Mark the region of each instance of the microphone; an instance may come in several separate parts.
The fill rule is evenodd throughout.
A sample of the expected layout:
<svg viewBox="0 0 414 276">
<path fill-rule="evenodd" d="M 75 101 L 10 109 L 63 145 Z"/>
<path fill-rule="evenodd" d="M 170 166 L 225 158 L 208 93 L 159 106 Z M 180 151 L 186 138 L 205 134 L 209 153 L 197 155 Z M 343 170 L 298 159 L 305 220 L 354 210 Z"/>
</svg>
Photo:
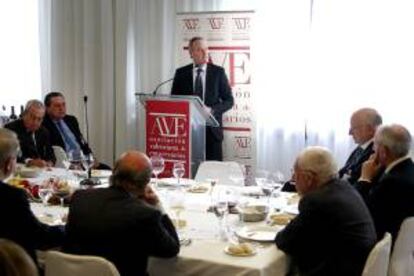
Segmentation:
<svg viewBox="0 0 414 276">
<path fill-rule="evenodd" d="M 86 143 L 89 144 L 89 131 L 88 114 L 87 106 L 88 96 L 86 95 L 85 94 L 83 98 L 84 104 L 85 118 L 86 134 Z"/>
<path fill-rule="evenodd" d="M 84 169 L 87 169 L 87 178 L 82 180 L 80 183 L 80 185 L 92 187 L 91 186 L 99 185 L 100 183 L 100 181 L 96 179 L 92 179 L 91 176 L 92 166 L 87 165 L 89 166 L 88 167 Z M 85 116 L 86 136 L 86 143 L 89 144 L 89 131 L 88 112 L 87 106 L 88 96 L 86 95 L 83 96 L 84 106 Z M 86 158 L 90 158 L 93 160 L 91 157 L 92 153 L 90 153 Z M 90 160 L 86 160 L 87 163 L 89 163 L 92 161 Z"/>
<path fill-rule="evenodd" d="M 174 80 L 174 78 L 170 78 L 170 79 L 164 81 L 157 85 L 153 92 L 152 93 L 154 97 L 156 95 L 159 88 L 165 84 Z"/>
</svg>

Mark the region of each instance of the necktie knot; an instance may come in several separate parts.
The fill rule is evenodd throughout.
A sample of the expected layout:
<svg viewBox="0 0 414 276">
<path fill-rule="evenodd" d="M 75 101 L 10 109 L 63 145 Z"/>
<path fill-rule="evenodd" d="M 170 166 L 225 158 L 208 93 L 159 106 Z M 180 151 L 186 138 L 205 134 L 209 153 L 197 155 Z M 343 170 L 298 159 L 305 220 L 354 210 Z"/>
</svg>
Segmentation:
<svg viewBox="0 0 414 276">
<path fill-rule="evenodd" d="M 197 69 L 197 75 L 200 75 L 203 71 L 203 69 L 199 67 Z"/>
</svg>

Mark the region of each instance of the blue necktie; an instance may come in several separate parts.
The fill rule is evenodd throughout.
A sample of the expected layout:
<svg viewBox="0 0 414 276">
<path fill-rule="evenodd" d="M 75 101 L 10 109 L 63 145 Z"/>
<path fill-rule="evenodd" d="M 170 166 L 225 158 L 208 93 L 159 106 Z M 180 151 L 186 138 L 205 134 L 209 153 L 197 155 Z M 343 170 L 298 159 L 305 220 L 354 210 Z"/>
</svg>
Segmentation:
<svg viewBox="0 0 414 276">
<path fill-rule="evenodd" d="M 72 134 L 71 136 L 68 132 L 67 133 L 65 126 L 64 128 L 63 123 L 60 119 L 58 122 L 57 120 L 57 125 L 64 141 L 66 150 L 68 152 L 71 150 L 75 150 L 79 149 L 79 146 L 75 139 L 74 141 Z"/>
</svg>

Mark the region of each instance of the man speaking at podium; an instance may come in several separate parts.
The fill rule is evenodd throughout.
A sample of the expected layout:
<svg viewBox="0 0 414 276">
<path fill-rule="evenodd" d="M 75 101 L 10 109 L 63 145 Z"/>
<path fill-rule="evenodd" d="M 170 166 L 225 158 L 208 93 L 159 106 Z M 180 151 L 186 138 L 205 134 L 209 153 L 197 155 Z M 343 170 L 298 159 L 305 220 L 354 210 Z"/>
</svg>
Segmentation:
<svg viewBox="0 0 414 276">
<path fill-rule="evenodd" d="M 189 52 L 192 59 L 193 63 L 177 69 L 175 74 L 171 91 L 171 95 L 192 95 L 199 96 L 206 106 L 208 112 L 212 114 L 219 123 L 220 127 L 206 127 L 206 160 L 213 160 L 222 161 L 223 157 L 222 144 L 223 139 L 222 118 L 223 113 L 231 109 L 234 103 L 234 99 L 232 93 L 227 77 L 223 68 L 219 66 L 209 63 L 208 48 L 206 41 L 201 37 L 193 37 L 189 42 Z"/>
</svg>

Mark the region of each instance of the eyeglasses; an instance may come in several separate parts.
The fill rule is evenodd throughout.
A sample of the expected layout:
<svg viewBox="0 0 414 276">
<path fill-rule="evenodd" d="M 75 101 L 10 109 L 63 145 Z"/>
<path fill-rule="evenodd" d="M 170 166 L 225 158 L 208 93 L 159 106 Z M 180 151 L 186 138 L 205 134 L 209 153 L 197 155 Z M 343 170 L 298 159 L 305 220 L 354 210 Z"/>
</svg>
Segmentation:
<svg viewBox="0 0 414 276">
<path fill-rule="evenodd" d="M 352 126 L 349 128 L 349 132 L 352 132 L 365 126 L 366 125 L 360 124 L 362 125 L 358 125 Z"/>
</svg>

